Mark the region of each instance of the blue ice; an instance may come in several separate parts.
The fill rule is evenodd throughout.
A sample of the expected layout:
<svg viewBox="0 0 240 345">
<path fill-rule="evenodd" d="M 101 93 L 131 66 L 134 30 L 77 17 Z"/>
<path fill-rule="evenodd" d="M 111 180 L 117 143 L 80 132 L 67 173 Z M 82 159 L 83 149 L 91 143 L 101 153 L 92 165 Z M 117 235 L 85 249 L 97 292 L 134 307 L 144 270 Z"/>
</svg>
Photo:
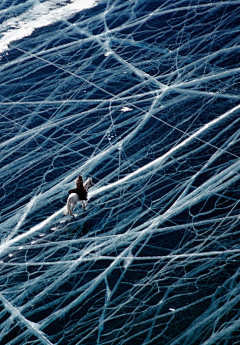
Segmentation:
<svg viewBox="0 0 240 345">
<path fill-rule="evenodd" d="M 1 198 L 0 287 L 0 344 L 136 345 L 223 345 L 240 343 L 239 322 L 239 263 L 240 251 L 239 219 L 240 159 L 239 39 L 240 1 L 213 1 L 79 0 L 15 0 L 11 2 L 3 0 L 0 5 L 0 59 L 1 81 L 0 102 Z M 89 190 L 87 210 L 83 211 L 80 203 L 75 210 L 76 217 L 63 216 L 68 190 L 74 188 L 78 174 L 93 178 L 94 186 Z"/>
</svg>

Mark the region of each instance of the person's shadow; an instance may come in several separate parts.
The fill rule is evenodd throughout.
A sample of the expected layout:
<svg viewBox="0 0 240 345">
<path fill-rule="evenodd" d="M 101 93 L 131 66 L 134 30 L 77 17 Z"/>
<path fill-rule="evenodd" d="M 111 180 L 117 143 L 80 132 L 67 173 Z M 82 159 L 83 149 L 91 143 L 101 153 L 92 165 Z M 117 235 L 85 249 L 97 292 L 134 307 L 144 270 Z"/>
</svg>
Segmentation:
<svg viewBox="0 0 240 345">
<path fill-rule="evenodd" d="M 81 237 L 85 235 L 90 231 L 92 227 L 92 223 L 90 219 L 88 219 L 84 221 L 84 218 L 88 215 L 84 212 L 79 218 L 81 224 L 79 226 L 79 221 L 77 225 L 75 219 L 71 220 L 68 224 L 67 227 L 68 235 L 72 238 L 77 238 Z"/>
</svg>

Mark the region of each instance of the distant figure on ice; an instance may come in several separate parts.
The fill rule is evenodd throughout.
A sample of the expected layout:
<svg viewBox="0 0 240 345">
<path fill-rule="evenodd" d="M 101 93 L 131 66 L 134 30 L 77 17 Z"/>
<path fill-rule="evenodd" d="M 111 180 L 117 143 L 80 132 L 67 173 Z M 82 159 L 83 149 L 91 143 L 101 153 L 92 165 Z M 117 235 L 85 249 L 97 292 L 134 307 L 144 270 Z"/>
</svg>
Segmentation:
<svg viewBox="0 0 240 345">
<path fill-rule="evenodd" d="M 85 211 L 85 209 L 88 201 L 87 196 L 87 192 L 89 188 L 93 185 L 92 182 L 92 178 L 88 178 L 83 184 L 83 179 L 81 175 L 79 175 L 77 180 L 76 181 L 76 188 L 68 191 L 68 197 L 67 202 L 66 209 L 64 212 L 65 215 L 69 214 L 73 216 L 73 212 L 77 204 L 77 202 L 82 202 L 82 206 Z"/>
<path fill-rule="evenodd" d="M 76 181 L 76 188 L 80 182 L 83 183 L 83 180 L 82 175 L 79 175 Z"/>
</svg>

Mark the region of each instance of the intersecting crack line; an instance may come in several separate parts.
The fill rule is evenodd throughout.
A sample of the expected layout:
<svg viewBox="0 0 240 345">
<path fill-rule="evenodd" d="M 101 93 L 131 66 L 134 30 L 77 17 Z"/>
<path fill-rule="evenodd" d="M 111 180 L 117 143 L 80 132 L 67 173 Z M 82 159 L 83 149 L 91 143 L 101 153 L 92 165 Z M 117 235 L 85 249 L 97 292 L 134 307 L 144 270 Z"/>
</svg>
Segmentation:
<svg viewBox="0 0 240 345">
<path fill-rule="evenodd" d="M 42 344 L 47 345 L 53 345 L 53 343 L 48 340 L 45 336 L 42 331 L 39 330 L 39 326 L 36 324 L 28 320 L 20 313 L 18 309 L 11 304 L 1 293 L 0 295 L 0 299 L 5 307 L 11 315 L 12 318 L 16 318 L 20 320 L 20 321 L 29 331 L 31 333 L 35 336 L 40 340 Z"/>
</svg>

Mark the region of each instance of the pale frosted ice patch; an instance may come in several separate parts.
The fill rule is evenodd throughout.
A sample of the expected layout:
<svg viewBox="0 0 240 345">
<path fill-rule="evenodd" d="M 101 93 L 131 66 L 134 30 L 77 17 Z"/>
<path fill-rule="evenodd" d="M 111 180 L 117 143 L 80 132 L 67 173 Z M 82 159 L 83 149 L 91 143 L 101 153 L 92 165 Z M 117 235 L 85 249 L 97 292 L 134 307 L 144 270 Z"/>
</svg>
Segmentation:
<svg viewBox="0 0 240 345">
<path fill-rule="evenodd" d="M 124 112 L 128 112 L 133 110 L 134 109 L 126 106 L 125 106 L 123 107 L 122 107 L 120 111 Z"/>
<path fill-rule="evenodd" d="M 0 26 L 0 30 L 3 36 L 0 40 L 0 54 L 9 49 L 9 45 L 13 42 L 24 38 L 31 35 L 34 31 L 36 29 L 48 26 L 62 20 L 66 20 L 74 15 L 79 12 L 93 7 L 97 5 L 97 0 L 71 0 L 71 2 L 65 0 L 59 1 L 53 0 L 42 3 L 36 2 L 32 8 L 18 16 L 17 17 L 13 17 L 3 22 Z"/>
<path fill-rule="evenodd" d="M 113 54 L 113 52 L 107 52 L 103 55 L 107 57 L 108 56 Z"/>
</svg>

